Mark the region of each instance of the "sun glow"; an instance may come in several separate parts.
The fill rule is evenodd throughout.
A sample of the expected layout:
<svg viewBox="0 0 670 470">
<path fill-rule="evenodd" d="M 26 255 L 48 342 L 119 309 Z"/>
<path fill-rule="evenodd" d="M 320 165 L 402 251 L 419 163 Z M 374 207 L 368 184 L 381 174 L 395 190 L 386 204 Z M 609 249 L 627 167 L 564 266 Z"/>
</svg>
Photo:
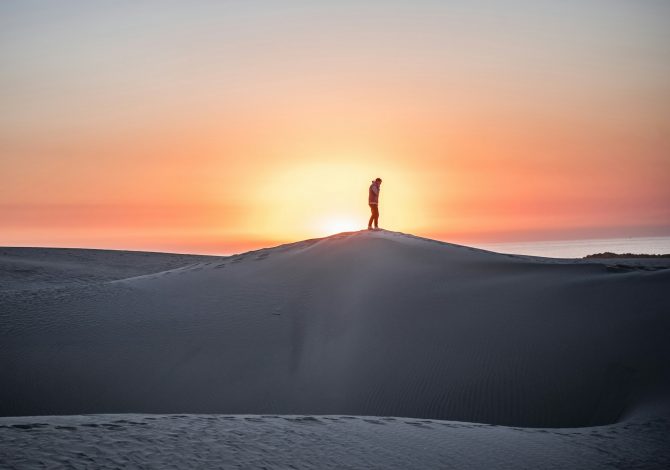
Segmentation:
<svg viewBox="0 0 670 470">
<path fill-rule="evenodd" d="M 250 204 L 254 204 L 263 215 L 263 233 L 275 237 L 278 242 L 286 242 L 291 240 L 326 236 L 342 232 L 365 229 L 370 215 L 368 204 L 368 188 L 373 178 L 382 177 L 385 182 L 380 201 L 380 225 L 400 231 L 416 231 L 416 221 L 421 212 L 421 206 L 416 200 L 413 188 L 421 187 L 414 177 L 391 160 L 386 160 L 373 151 L 366 152 L 354 150 L 333 154 L 317 148 L 302 155 L 294 151 L 291 163 L 282 160 L 279 165 L 268 167 L 257 176 L 259 191 L 251 195 Z M 312 161 L 311 155 L 326 155 L 322 158 L 328 163 Z"/>
<path fill-rule="evenodd" d="M 353 217 L 349 216 L 333 216 L 320 220 L 317 226 L 319 233 L 325 236 L 343 232 L 357 231 L 364 227 L 365 221 L 357 220 Z"/>
</svg>

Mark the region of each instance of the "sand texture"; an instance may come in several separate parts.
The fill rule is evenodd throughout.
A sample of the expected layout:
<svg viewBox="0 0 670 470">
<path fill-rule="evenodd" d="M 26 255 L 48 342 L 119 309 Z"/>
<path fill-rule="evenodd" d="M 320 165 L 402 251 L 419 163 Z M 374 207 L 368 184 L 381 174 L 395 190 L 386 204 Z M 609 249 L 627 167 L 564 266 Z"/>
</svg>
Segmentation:
<svg viewBox="0 0 670 470">
<path fill-rule="evenodd" d="M 347 416 L 187 415 L 123 415 L 0 418 L 0 460 L 4 468 L 31 469 L 47 468 L 146 469 L 236 469 L 262 468 L 269 469 L 299 468 L 304 469 L 556 469 L 587 470 L 610 469 L 667 469 L 670 465 L 667 448 L 670 423 L 668 419 L 638 420 L 600 427 L 551 429 L 517 428 L 449 421 Z"/>
</svg>

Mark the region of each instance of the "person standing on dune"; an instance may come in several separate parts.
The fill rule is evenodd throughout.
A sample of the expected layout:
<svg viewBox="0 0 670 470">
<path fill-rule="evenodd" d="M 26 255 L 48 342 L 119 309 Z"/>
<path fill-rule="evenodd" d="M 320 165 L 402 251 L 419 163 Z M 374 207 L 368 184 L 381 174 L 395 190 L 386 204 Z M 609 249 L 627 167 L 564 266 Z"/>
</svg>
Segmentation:
<svg viewBox="0 0 670 470">
<path fill-rule="evenodd" d="M 374 228 L 378 230 L 378 220 L 379 216 L 378 203 L 382 180 L 381 178 L 376 178 L 372 183 L 369 188 L 369 204 L 371 211 L 371 216 L 368 223 L 368 230 L 372 230 L 372 225 L 374 221 Z"/>
</svg>

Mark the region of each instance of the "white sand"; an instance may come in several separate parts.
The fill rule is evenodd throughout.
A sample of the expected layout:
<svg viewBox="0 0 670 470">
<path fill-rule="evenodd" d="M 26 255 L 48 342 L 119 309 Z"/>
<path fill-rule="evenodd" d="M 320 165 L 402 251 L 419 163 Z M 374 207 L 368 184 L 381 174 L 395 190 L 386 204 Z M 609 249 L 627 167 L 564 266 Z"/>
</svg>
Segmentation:
<svg viewBox="0 0 670 470">
<path fill-rule="evenodd" d="M 624 262 L 560 260 L 498 254 L 391 232 L 353 232 L 230 257 L 189 259 L 163 254 L 138 255 L 119 269 L 118 252 L 71 250 L 72 256 L 85 255 L 91 262 L 85 265 L 46 249 L 30 258 L 31 267 L 64 273 L 37 283 L 29 274 L 4 269 L 0 279 L 0 416 L 96 413 L 197 413 L 391 416 L 495 424 L 527 428 L 523 429 L 441 423 L 435 435 L 399 419 L 384 426 L 357 419 L 356 435 L 333 420 L 300 438 L 297 467 L 315 466 L 313 442 L 329 441 L 335 456 L 329 466 L 359 466 L 350 457 L 408 469 L 407 458 L 416 458 L 417 466 L 442 466 L 480 455 L 482 465 L 507 457 L 512 469 L 545 455 L 569 468 L 583 456 L 584 468 L 630 461 L 656 469 L 669 458 L 661 443 L 667 442 L 667 393 L 670 380 L 670 270 Z M 2 442 L 15 442 L 9 452 L 3 443 L 1 457 L 23 459 L 41 441 L 46 454 L 55 452 L 61 439 L 83 442 L 80 431 L 55 428 L 55 421 L 81 418 L 3 418 Z M 234 454 L 249 459 L 261 452 L 255 441 L 266 435 L 281 449 L 283 418 L 268 418 L 257 430 L 246 417 L 227 424 L 217 420 L 212 432 L 258 435 Z M 202 454 L 217 459 L 226 452 L 227 438 L 211 441 L 216 448 Z M 203 417 L 186 417 L 177 425 L 197 433 Z M 649 431 L 640 446 L 625 426 L 634 424 Z M 578 437 L 602 434 L 613 443 L 601 448 Z M 18 419 L 46 423 L 49 427 L 24 429 L 12 427 Z M 567 428 L 611 424 L 606 427 L 541 432 L 527 427 Z M 170 428 L 148 425 L 157 445 Z M 128 446 L 141 446 L 142 437 L 125 428 Z M 11 250 L 13 267 L 22 262 L 20 249 Z M 388 461 L 376 459 L 376 446 L 389 454 Z M 363 443 L 347 454 L 353 435 Z M 466 450 L 454 444 L 460 439 L 474 444 Z M 102 448 L 105 458 L 114 458 L 115 448 Z M 525 448 L 525 436 L 532 439 L 533 452 Z M 83 455 L 98 452 L 83 444 Z M 196 443 L 176 437 L 186 448 Z M 110 423 L 111 417 L 89 418 Z M 8 260 L 0 255 L 2 269 Z"/>
<path fill-rule="evenodd" d="M 448 421 L 392 418 L 336 416 L 184 415 L 124 415 L 109 415 L 13 418 L 0 418 L 0 460 L 5 468 L 31 469 L 38 468 L 152 468 L 163 469 L 262 468 L 339 469 L 346 468 L 405 469 L 563 469 L 578 470 L 615 469 L 668 469 L 670 464 L 667 448 L 670 423 L 668 419 L 634 421 L 601 427 L 548 429 L 516 428 Z"/>
</svg>

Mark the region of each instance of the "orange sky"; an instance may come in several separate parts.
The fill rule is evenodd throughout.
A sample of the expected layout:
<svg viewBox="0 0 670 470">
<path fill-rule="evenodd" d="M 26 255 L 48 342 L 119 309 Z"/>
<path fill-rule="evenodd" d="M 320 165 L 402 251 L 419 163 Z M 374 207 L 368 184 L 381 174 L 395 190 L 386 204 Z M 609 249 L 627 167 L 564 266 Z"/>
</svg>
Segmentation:
<svg viewBox="0 0 670 470">
<path fill-rule="evenodd" d="M 199 2 L 171 5 L 149 2 L 70 3 L 65 7 L 29 2 L 3 2 L 0 48 L 0 245 L 97 247 L 209 253 L 227 253 L 360 228 L 368 221 L 367 188 L 372 178 L 383 177 L 380 223 L 383 227 L 462 243 L 632 236 L 670 235 L 670 6 L 663 2 L 574 2 L 515 1 L 495 6 L 488 2 L 294 2 L 226 4 Z"/>
</svg>

